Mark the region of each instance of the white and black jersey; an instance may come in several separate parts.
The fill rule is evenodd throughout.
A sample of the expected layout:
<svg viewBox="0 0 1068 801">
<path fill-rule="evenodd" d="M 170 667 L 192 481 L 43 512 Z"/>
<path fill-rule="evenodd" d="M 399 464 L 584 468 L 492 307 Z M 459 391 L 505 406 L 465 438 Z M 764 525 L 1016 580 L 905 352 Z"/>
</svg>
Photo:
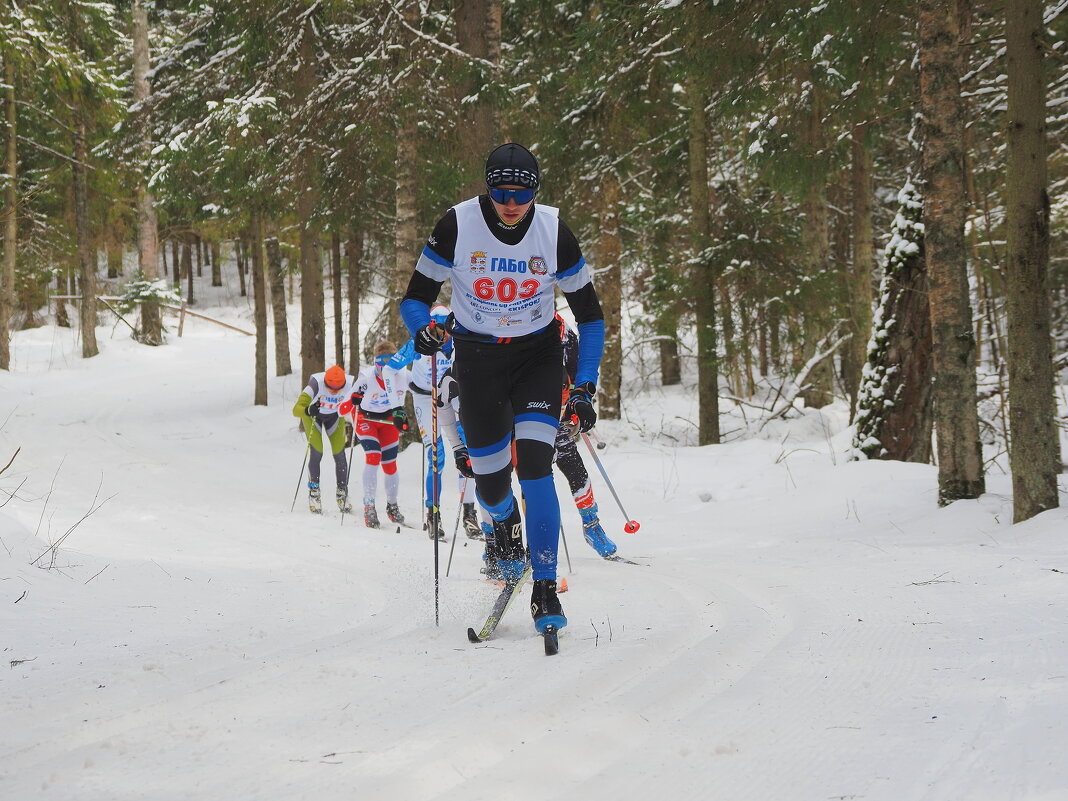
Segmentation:
<svg viewBox="0 0 1068 801">
<path fill-rule="evenodd" d="M 582 380 L 596 383 L 603 337 L 603 314 L 576 237 L 558 215 L 556 208 L 537 204 L 516 226 L 507 226 L 498 218 L 488 197 L 484 195 L 454 206 L 440 219 L 421 254 L 401 307 L 406 322 L 413 331 L 418 325 L 405 310 L 414 308 L 408 301 L 429 305 L 436 299 L 444 282 L 451 279 L 454 334 L 487 342 L 507 340 L 543 331 L 554 318 L 554 287 L 560 287 L 582 333 L 588 333 L 591 351 L 581 370 Z"/>
</svg>

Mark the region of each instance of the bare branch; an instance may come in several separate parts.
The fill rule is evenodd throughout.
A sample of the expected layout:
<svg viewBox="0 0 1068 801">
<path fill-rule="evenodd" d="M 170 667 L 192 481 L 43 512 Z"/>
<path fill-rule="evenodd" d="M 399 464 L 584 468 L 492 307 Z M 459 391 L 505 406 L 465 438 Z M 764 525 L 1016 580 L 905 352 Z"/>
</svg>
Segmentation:
<svg viewBox="0 0 1068 801">
<path fill-rule="evenodd" d="M 51 553 L 49 569 L 54 568 L 56 554 L 59 547 L 70 535 L 78 526 L 110 500 L 116 496 L 114 494 L 98 503 L 99 493 L 103 480 L 103 476 L 101 476 L 101 480 L 94 498 L 90 509 L 76 522 L 44 552 L 31 562 L 31 565 L 35 565 L 47 554 Z"/>
<path fill-rule="evenodd" d="M 12 456 L 8 463 L 2 468 L 0 468 L 0 475 L 7 470 L 13 462 L 17 456 L 21 449 L 21 447 L 18 447 Z"/>
</svg>

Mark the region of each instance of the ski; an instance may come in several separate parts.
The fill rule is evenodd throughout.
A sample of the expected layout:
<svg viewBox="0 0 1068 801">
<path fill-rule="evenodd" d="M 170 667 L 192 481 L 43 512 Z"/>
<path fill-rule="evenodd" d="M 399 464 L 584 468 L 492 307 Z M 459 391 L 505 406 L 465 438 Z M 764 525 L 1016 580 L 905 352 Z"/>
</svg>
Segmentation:
<svg viewBox="0 0 1068 801">
<path fill-rule="evenodd" d="M 548 625 L 541 634 L 543 638 L 545 655 L 549 656 L 558 654 L 559 650 L 559 646 L 558 631 L 555 626 Z"/>
<path fill-rule="evenodd" d="M 468 628 L 468 638 L 473 643 L 483 642 L 491 637 L 498 624 L 510 607 L 515 598 L 519 596 L 532 571 L 531 567 L 527 566 L 519 578 L 513 583 L 506 583 L 496 599 L 484 625 L 480 631 L 476 632 L 474 628 Z"/>
<path fill-rule="evenodd" d="M 616 554 L 609 555 L 601 557 L 605 561 L 636 565 L 646 566 L 642 563 L 633 561 Z"/>
</svg>

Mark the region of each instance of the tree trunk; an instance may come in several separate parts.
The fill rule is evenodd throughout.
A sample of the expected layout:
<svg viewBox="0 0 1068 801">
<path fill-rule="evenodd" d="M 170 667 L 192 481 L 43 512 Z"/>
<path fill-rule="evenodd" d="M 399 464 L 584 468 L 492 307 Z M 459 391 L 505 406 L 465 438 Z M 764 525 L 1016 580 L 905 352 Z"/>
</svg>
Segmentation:
<svg viewBox="0 0 1068 801">
<path fill-rule="evenodd" d="M 678 346 L 677 333 L 673 326 L 670 331 L 661 319 L 657 327 L 659 359 L 662 386 L 673 386 L 681 383 L 681 366 Z"/>
<path fill-rule="evenodd" d="M 284 280 L 283 266 L 279 242 L 276 236 L 269 236 L 266 241 L 266 249 L 271 295 L 271 305 L 274 324 L 276 376 L 290 375 L 292 370 L 289 347 L 289 339 Z"/>
<path fill-rule="evenodd" d="M 242 239 L 239 235 L 235 240 L 235 251 L 238 274 L 239 278 L 240 296 L 247 297 L 246 274 L 245 264 L 247 257 Z"/>
<path fill-rule="evenodd" d="M 176 289 L 180 288 L 181 283 L 180 252 L 180 247 L 178 239 L 174 237 L 171 241 L 172 275 L 172 283 Z"/>
<path fill-rule="evenodd" d="M 1006 200 L 1007 256 L 1007 292 L 1010 458 L 1014 498 L 1014 522 L 1021 522 L 1058 505 L 1058 477 L 1061 467 L 1052 348 L 1049 275 L 1050 205 L 1047 190 L 1046 83 L 1043 71 L 1043 4 L 1038 0 L 1018 0 L 1007 8 L 1006 47 L 1008 82 Z"/>
<path fill-rule="evenodd" d="M 96 255 L 92 245 L 89 228 L 87 160 L 88 156 L 86 124 L 77 108 L 73 139 L 73 160 L 72 164 L 76 233 L 80 283 L 79 319 L 82 339 L 82 357 L 89 358 L 99 354 L 96 336 L 97 315 L 96 302 Z"/>
<path fill-rule="evenodd" d="M 803 202 L 802 250 L 808 291 L 804 293 L 802 337 L 799 361 L 806 362 L 816 353 L 818 343 L 831 332 L 834 294 L 831 276 L 828 211 L 826 178 L 822 174 L 812 177 Z M 800 394 L 808 408 L 823 408 L 834 401 L 834 356 L 829 356 L 821 361 L 809 374 L 809 387 Z M 825 135 L 822 118 L 823 102 L 817 91 L 812 89 L 812 105 L 806 114 L 805 137 L 806 151 L 814 155 L 823 149 Z"/>
<path fill-rule="evenodd" d="M 15 66 L 10 56 L 0 51 L 3 60 L 5 89 L 4 100 L 5 142 L 3 208 L 2 212 L 4 245 L 2 266 L 0 270 L 0 369 L 11 370 L 10 336 L 15 296 L 15 273 L 17 254 L 17 140 L 16 74 Z"/>
<path fill-rule="evenodd" d="M 221 261 L 221 250 L 220 243 L 216 240 L 212 240 L 211 245 L 212 287 L 220 287 L 224 284 L 222 282 Z"/>
<path fill-rule="evenodd" d="M 756 315 L 758 360 L 757 369 L 762 379 L 769 374 L 769 328 L 766 302 L 761 302 L 757 309 Z"/>
<path fill-rule="evenodd" d="M 931 319 L 928 304 L 926 265 L 923 250 L 922 201 L 910 180 L 899 194 L 899 209 L 891 230 L 891 240 L 885 251 L 885 270 L 867 358 L 867 367 L 858 392 L 855 447 L 871 458 L 929 463 L 931 458 L 932 404 L 933 399 Z"/>
<path fill-rule="evenodd" d="M 403 113 L 402 127 L 397 138 L 395 207 L 396 211 L 395 244 L 395 262 L 390 288 L 392 298 L 399 299 L 403 296 L 412 273 L 419 251 L 419 241 L 417 229 L 417 202 L 414 166 L 417 155 L 416 141 L 417 135 L 416 117 L 413 110 L 407 108 Z M 399 315 L 399 304 L 393 302 L 387 328 L 387 337 L 399 345 L 408 339 L 408 334 Z"/>
<path fill-rule="evenodd" d="M 851 401 L 851 417 L 855 416 L 862 369 L 866 359 L 872 321 L 872 279 L 875 269 L 873 218 L 872 158 L 868 140 L 867 125 L 859 125 L 852 131 L 852 153 L 850 177 L 851 189 L 851 225 L 852 259 L 848 275 L 847 330 L 853 337 L 845 346 L 842 357 L 844 385 Z M 926 296 L 922 307 L 926 314 Z"/>
<path fill-rule="evenodd" d="M 265 274 L 262 255 L 262 219 L 258 210 L 251 213 L 250 228 L 251 268 L 254 305 L 254 317 L 256 337 L 255 350 L 255 376 L 254 405 L 268 405 L 267 380 L 267 308 L 265 285 Z"/>
<path fill-rule="evenodd" d="M 740 381 L 740 391 L 743 396 L 749 398 L 753 397 L 756 385 L 753 361 L 753 335 L 754 331 L 752 311 L 748 302 L 742 299 L 739 303 L 739 314 L 741 329 L 740 351 L 742 360 L 742 375 Z M 747 294 L 744 289 L 739 289 L 739 295 L 744 298 Z"/>
<path fill-rule="evenodd" d="M 194 285 L 193 281 L 194 277 L 193 268 L 192 251 L 195 246 L 195 237 L 191 232 L 187 232 L 183 237 L 182 248 L 182 259 L 181 263 L 182 275 L 186 278 L 187 284 L 187 294 L 186 301 L 188 305 L 194 305 L 195 301 L 194 294 Z"/>
<path fill-rule="evenodd" d="M 349 367 L 350 373 L 356 373 L 361 363 L 359 326 L 360 322 L 360 282 L 363 245 L 361 232 L 354 226 L 350 231 L 345 247 L 345 254 L 347 266 L 347 285 L 349 316 L 348 322 L 349 328 Z"/>
<path fill-rule="evenodd" d="M 622 293 L 621 266 L 622 246 L 619 219 L 620 186 L 618 176 L 610 171 L 602 177 L 599 196 L 599 234 L 596 247 L 596 262 L 598 269 L 597 293 L 602 304 L 605 326 L 605 344 L 599 386 L 599 415 L 605 419 L 621 419 L 621 405 L 622 342 L 621 335 L 622 313 Z"/>
<path fill-rule="evenodd" d="M 107 277 L 110 279 L 117 279 L 122 273 L 122 265 L 123 257 L 122 242 L 112 235 L 109 235 L 106 242 L 106 247 Z"/>
<path fill-rule="evenodd" d="M 962 60 L 959 33 L 958 3 L 953 0 L 920 0 L 919 39 L 920 100 L 923 140 L 922 176 L 924 240 L 928 276 L 935 377 L 935 419 L 939 473 L 938 504 L 946 505 L 958 499 L 978 497 L 985 489 L 978 419 L 975 365 L 975 341 L 968 288 L 964 226 L 966 204 L 962 157 L 964 115 L 960 87 Z"/>
<path fill-rule="evenodd" d="M 334 317 L 335 364 L 344 367 L 345 363 L 343 306 L 342 305 L 341 254 L 340 234 L 335 230 L 331 236 L 331 272 L 332 302 Z"/>
<path fill-rule="evenodd" d="M 460 138 L 460 155 L 463 161 L 465 173 L 470 173 L 471 179 L 464 184 L 463 197 L 467 198 L 484 192 L 485 182 L 482 172 L 483 159 L 498 142 L 499 118 L 492 103 L 480 95 L 484 88 L 493 84 L 497 79 L 497 70 L 482 64 L 466 68 L 470 75 L 458 88 L 458 99 L 479 95 L 478 102 L 464 104 L 464 125 L 458 126 Z M 499 65 L 502 14 L 501 0 L 456 0 L 454 12 L 458 45 L 465 53 L 494 65 Z"/>
<path fill-rule="evenodd" d="M 721 277 L 717 286 L 719 301 L 718 309 L 723 347 L 723 356 L 721 360 L 721 380 L 725 383 L 729 393 L 741 395 L 740 374 L 738 362 L 738 350 L 733 315 L 733 310 L 729 282 L 725 277 Z"/>
<path fill-rule="evenodd" d="M 708 179 L 705 95 L 700 81 L 695 78 L 690 80 L 686 91 L 691 104 L 689 124 L 689 182 L 691 209 L 691 249 L 692 255 L 691 288 L 697 333 L 698 399 L 699 406 L 698 445 L 719 444 L 720 438 L 718 395 L 719 372 L 718 347 L 716 324 L 716 294 L 719 276 L 707 253 L 711 237 L 710 193 Z"/>
<path fill-rule="evenodd" d="M 56 300 L 56 325 L 59 327 L 70 328 L 70 321 L 67 309 L 66 302 L 62 300 Z M 64 295 L 69 294 L 68 282 L 65 268 L 64 271 L 59 273 L 56 278 L 56 288 L 57 294 Z"/>
<path fill-rule="evenodd" d="M 202 249 L 203 243 L 199 235 L 193 233 L 192 240 L 195 255 L 196 269 L 196 275 L 198 278 L 203 276 L 203 253 Z"/>
<path fill-rule="evenodd" d="M 298 191 L 297 204 L 301 273 L 301 335 L 302 381 L 306 382 L 313 373 L 323 370 L 325 366 L 325 348 L 324 291 L 321 265 L 319 236 L 314 214 L 318 201 L 318 167 L 316 155 L 309 146 L 303 146 L 299 152 L 297 169 Z M 301 109 L 314 89 L 316 82 L 316 57 L 312 21 L 309 14 L 301 36 L 300 61 L 295 80 L 295 109 Z"/>
</svg>

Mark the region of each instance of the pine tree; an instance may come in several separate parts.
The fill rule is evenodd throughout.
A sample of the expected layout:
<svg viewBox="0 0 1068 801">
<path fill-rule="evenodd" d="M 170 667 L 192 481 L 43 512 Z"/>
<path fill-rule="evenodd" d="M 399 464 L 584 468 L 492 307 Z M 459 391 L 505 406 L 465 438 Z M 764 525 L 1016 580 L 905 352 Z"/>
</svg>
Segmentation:
<svg viewBox="0 0 1068 801">
<path fill-rule="evenodd" d="M 1042 4 L 1036 0 L 1020 0 L 1007 11 L 1006 30 L 1008 83 L 1006 197 L 1007 223 L 1007 294 L 1010 448 L 1014 498 L 1014 523 L 1059 506 L 1058 485 L 1061 463 L 1056 417 L 1048 277 L 1050 204 L 1047 192 L 1046 118 L 1046 84 L 1043 68 Z"/>
<path fill-rule="evenodd" d="M 939 467 L 939 504 L 946 505 L 960 499 L 979 497 L 985 488 L 976 399 L 976 356 L 967 278 L 964 234 L 963 115 L 960 87 L 962 60 L 959 32 L 958 4 L 953 0 L 921 0 L 919 8 L 919 37 L 920 101 L 923 145 L 922 178 L 924 241 L 928 277 L 934 351 L 935 389 L 934 413 Z"/>
</svg>

